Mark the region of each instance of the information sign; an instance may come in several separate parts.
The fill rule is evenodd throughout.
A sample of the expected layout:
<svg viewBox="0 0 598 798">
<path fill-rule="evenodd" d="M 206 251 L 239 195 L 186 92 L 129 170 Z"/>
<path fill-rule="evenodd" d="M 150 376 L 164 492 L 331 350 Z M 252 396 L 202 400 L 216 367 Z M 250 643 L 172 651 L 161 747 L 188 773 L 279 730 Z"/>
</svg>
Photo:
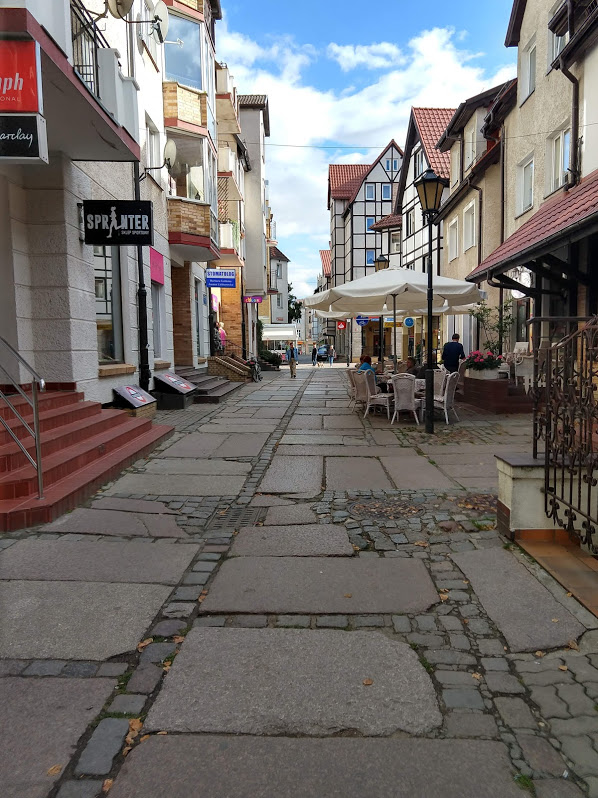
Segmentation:
<svg viewBox="0 0 598 798">
<path fill-rule="evenodd" d="M 214 288 L 236 288 L 236 269 L 206 269 L 206 286 Z"/>
<path fill-rule="evenodd" d="M 408 328 L 412 328 L 413 327 L 415 323 L 413 318 L 411 317 L 406 317 L 403 322 L 404 326 Z"/>
<path fill-rule="evenodd" d="M 83 208 L 85 243 L 98 246 L 120 246 L 137 245 L 141 246 L 153 244 L 153 206 L 151 201 L 119 200 L 97 201 L 83 201 Z"/>
</svg>

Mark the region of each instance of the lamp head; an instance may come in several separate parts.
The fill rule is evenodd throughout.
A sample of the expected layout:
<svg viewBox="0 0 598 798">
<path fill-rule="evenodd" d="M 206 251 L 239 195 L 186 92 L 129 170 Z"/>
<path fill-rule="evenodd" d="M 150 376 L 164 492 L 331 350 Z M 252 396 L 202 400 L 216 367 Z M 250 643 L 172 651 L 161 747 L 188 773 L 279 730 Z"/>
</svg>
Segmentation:
<svg viewBox="0 0 598 798">
<path fill-rule="evenodd" d="M 381 254 L 381 255 L 377 256 L 376 260 L 375 260 L 374 264 L 376 271 L 382 270 L 388 268 L 389 264 L 388 258 Z"/>
<path fill-rule="evenodd" d="M 443 190 L 446 184 L 446 179 L 437 176 L 433 169 L 429 168 L 414 181 L 422 209 L 423 213 L 433 215 L 437 213 L 441 204 Z"/>
</svg>

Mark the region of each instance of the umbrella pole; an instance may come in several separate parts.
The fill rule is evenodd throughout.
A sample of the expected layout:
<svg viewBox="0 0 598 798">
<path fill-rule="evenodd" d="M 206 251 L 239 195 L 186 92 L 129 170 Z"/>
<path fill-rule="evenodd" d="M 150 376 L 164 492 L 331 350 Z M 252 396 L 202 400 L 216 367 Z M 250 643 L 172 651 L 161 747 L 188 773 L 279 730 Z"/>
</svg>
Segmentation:
<svg viewBox="0 0 598 798">
<path fill-rule="evenodd" d="M 393 294 L 393 343 L 394 365 L 394 373 L 397 373 L 397 345 L 396 322 L 396 295 Z"/>
</svg>

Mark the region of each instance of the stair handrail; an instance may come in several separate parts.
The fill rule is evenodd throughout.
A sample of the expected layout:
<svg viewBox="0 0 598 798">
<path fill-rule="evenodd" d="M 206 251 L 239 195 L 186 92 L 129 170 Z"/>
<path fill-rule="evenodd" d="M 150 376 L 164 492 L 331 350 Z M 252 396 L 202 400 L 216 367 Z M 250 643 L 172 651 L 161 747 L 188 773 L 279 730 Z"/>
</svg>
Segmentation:
<svg viewBox="0 0 598 798">
<path fill-rule="evenodd" d="M 38 499 L 43 499 L 43 478 L 39 414 L 38 393 L 46 391 L 46 384 L 44 380 L 6 339 L 0 336 L 0 342 L 17 361 L 28 371 L 32 378 L 31 385 L 31 398 L 11 376 L 7 369 L 0 362 L 0 371 L 5 377 L 18 394 L 22 396 L 32 409 L 33 413 L 33 429 L 10 400 L 7 394 L 0 385 L 0 397 L 21 423 L 29 435 L 33 438 L 35 447 L 35 460 L 31 455 L 20 439 L 16 436 L 4 418 L 0 415 L 0 422 L 28 460 L 35 469 L 37 475 Z"/>
<path fill-rule="evenodd" d="M 223 351 L 225 355 L 227 349 L 231 349 L 233 354 L 237 354 L 239 356 L 245 361 L 254 359 L 257 360 L 254 354 L 249 351 L 246 346 L 245 348 L 236 342 L 231 340 L 227 337 L 226 341 L 225 341 L 223 350 L 221 350 L 220 355 Z M 243 353 L 244 349 L 248 356 L 247 358 L 243 357 Z M 216 353 L 217 356 L 220 353 Z"/>
</svg>

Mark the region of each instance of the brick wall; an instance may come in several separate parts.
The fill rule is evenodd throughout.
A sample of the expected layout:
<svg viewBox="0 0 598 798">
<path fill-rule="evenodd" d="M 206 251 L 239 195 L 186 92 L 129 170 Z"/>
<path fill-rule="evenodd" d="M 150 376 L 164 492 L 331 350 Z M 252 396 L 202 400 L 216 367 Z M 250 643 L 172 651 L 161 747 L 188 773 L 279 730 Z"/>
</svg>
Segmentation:
<svg viewBox="0 0 598 798">
<path fill-rule="evenodd" d="M 178 0 L 179 3 L 199 12 L 203 13 L 203 0 Z"/>
<path fill-rule="evenodd" d="M 174 357 L 176 365 L 194 365 L 194 359 L 192 329 L 193 324 L 191 306 L 191 284 L 190 263 L 186 262 L 182 268 L 173 266 L 171 271 L 172 289 L 173 320 Z"/>
<path fill-rule="evenodd" d="M 174 118 L 202 127 L 207 127 L 207 104 L 205 92 L 181 86 L 175 82 L 163 82 L 163 97 L 164 115 L 165 119 Z"/>
<path fill-rule="evenodd" d="M 237 268 L 236 288 L 221 289 L 220 321 L 223 321 L 228 341 L 242 347 L 242 313 L 241 309 L 242 287 L 242 275 L 241 268 Z"/>
<path fill-rule="evenodd" d="M 231 381 L 244 382 L 249 380 L 245 373 L 235 366 L 230 365 L 223 359 L 216 357 L 210 357 L 208 360 L 208 375 L 217 376 L 225 378 Z"/>
<path fill-rule="evenodd" d="M 210 206 L 207 204 L 200 204 L 179 198 L 169 197 L 167 201 L 168 211 L 168 226 L 169 232 L 179 232 L 210 237 Z"/>
</svg>

